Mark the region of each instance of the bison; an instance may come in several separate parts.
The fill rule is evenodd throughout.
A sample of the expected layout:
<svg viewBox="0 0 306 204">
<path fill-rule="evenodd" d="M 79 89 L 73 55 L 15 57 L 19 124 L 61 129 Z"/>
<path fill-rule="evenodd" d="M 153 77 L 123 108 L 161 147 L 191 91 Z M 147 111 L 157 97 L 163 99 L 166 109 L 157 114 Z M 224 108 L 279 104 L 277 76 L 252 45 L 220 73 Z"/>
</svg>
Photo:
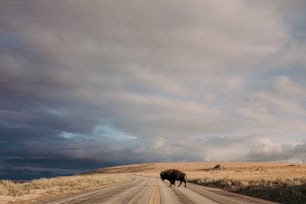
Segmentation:
<svg viewBox="0 0 306 204">
<path fill-rule="evenodd" d="M 178 186 L 179 188 L 183 181 L 185 184 L 185 188 L 186 186 L 186 174 L 178 170 L 174 169 L 167 169 L 169 170 L 162 171 L 160 174 L 161 179 L 164 181 L 165 179 L 169 181 L 170 183 L 170 188 L 172 184 L 175 185 L 175 180 L 179 180 L 180 182 L 180 184 Z"/>
</svg>

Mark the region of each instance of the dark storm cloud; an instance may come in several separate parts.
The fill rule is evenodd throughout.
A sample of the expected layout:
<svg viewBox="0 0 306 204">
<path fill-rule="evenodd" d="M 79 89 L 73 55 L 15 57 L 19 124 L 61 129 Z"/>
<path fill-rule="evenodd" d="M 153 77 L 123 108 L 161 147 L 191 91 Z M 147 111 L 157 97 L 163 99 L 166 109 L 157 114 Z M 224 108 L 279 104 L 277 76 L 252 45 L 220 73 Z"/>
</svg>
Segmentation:
<svg viewBox="0 0 306 204">
<path fill-rule="evenodd" d="M 104 165 L 156 161 L 265 160 L 294 159 L 303 160 L 303 151 L 300 147 L 305 132 L 306 100 L 306 90 L 303 76 L 305 64 L 305 39 L 301 33 L 305 32 L 302 23 L 305 16 L 302 11 L 305 5 L 302 1 L 283 1 L 259 2 L 234 0 L 226 5 L 220 2 L 196 0 L 188 2 L 167 0 L 159 1 L 76 1 L 45 0 L 15 1 L 3 0 L 0 7 L 0 130 L 1 162 L 8 169 L 48 169 L 52 172 L 62 169 L 65 173 L 73 168 L 82 170 Z"/>
<path fill-rule="evenodd" d="M 11 125 L 6 124 L 1 126 L 0 139 L 1 150 L 0 151 L 1 159 L 0 179 L 28 179 L 40 177 L 48 177 L 58 175 L 63 175 L 82 172 L 92 169 L 110 165 L 130 163 L 137 160 L 137 154 L 135 158 L 132 150 L 126 142 L 124 145 L 117 144 L 111 139 L 105 138 L 102 143 L 93 138 L 81 138 L 81 135 L 72 135 L 76 138 L 71 138 L 59 131 L 55 131 L 51 129 L 27 126 L 23 127 L 7 127 Z M 130 159 L 124 158 L 122 155 L 130 154 Z"/>
</svg>

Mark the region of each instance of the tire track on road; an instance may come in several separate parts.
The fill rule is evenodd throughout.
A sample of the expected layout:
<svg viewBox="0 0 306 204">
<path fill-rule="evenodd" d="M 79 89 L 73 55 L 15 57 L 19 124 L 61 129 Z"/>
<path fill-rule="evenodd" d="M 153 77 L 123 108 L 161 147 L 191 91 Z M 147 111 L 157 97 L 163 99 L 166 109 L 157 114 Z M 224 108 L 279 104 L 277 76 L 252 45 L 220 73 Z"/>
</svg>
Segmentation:
<svg viewBox="0 0 306 204">
<path fill-rule="evenodd" d="M 153 186 L 153 188 L 150 195 L 148 202 L 148 204 L 160 204 L 160 189 L 158 184 L 156 180 L 155 179 Z"/>
</svg>

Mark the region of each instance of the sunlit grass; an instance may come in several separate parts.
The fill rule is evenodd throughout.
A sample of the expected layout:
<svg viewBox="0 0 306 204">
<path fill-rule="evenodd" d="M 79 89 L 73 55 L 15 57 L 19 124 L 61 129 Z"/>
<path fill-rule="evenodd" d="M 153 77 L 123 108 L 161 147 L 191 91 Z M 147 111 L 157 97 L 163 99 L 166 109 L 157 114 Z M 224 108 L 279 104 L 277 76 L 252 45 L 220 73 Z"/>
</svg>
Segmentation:
<svg viewBox="0 0 306 204">
<path fill-rule="evenodd" d="M 248 167 L 243 165 L 234 167 L 229 166 L 223 170 L 216 171 L 214 170 L 207 170 L 204 172 L 199 172 L 197 175 L 195 172 L 191 172 L 190 182 L 210 187 L 220 188 L 229 191 L 240 193 L 273 201 L 284 203 L 306 203 L 306 170 L 305 165 L 299 165 L 277 164 L 273 165 L 273 163 L 269 166 L 265 164 L 263 166 L 259 163 L 257 167 L 252 165 Z"/>
<path fill-rule="evenodd" d="M 104 186 L 118 183 L 126 181 L 129 177 L 124 174 L 94 174 L 90 175 L 80 175 L 61 177 L 36 179 L 25 183 L 15 183 L 9 180 L 0 180 L 0 203 L 6 203 L 13 199 L 16 200 L 30 199 L 31 200 L 38 199 L 42 198 L 47 199 L 58 196 L 62 196 L 66 194 L 80 192 L 80 191 L 89 190 Z M 6 198 L 6 200 L 1 200 L 1 197 Z"/>
</svg>

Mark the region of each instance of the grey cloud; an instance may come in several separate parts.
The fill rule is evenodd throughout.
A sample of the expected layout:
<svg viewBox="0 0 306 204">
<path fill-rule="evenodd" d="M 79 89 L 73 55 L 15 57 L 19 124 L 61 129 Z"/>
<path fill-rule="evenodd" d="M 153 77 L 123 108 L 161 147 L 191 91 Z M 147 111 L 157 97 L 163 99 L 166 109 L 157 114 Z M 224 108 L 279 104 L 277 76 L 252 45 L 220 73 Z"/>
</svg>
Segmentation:
<svg viewBox="0 0 306 204">
<path fill-rule="evenodd" d="M 1 95 L 0 105 L 1 145 L 8 156 L 24 156 L 28 158 L 39 155 L 66 160 L 79 161 L 82 166 L 93 161 L 92 167 L 96 165 L 158 161 L 265 160 L 295 157 L 301 158 L 302 152 L 298 153 L 299 146 L 287 147 L 300 141 L 305 129 L 305 84 L 303 76 L 305 61 L 305 46 L 303 37 L 296 38 L 294 33 L 298 31 L 290 28 L 287 19 L 299 25 L 304 13 L 291 12 L 305 5 L 300 1 L 251 2 L 247 1 L 233 1 L 228 6 L 214 1 L 137 1 L 58 1 L 7 1 L 1 1 L 0 14 L 1 35 L 0 46 L 0 87 Z M 268 141 L 280 137 L 279 147 L 281 151 L 264 152 L 265 145 L 249 136 L 254 135 L 258 139 L 264 132 Z M 55 168 L 56 162 L 51 159 L 48 167 Z M 285 137 L 290 134 L 294 137 L 291 141 Z M 249 146 L 250 140 L 259 145 Z M 38 161 L 45 165 L 49 162 Z"/>
<path fill-rule="evenodd" d="M 289 144 L 283 144 L 273 143 L 270 141 L 261 141 L 263 142 L 256 143 L 253 145 L 253 149 L 250 150 L 247 155 L 247 158 L 254 161 L 286 161 L 301 162 L 305 162 L 306 160 L 305 143 L 295 144 L 297 145 Z M 264 151 L 261 150 L 264 149 Z"/>
</svg>

